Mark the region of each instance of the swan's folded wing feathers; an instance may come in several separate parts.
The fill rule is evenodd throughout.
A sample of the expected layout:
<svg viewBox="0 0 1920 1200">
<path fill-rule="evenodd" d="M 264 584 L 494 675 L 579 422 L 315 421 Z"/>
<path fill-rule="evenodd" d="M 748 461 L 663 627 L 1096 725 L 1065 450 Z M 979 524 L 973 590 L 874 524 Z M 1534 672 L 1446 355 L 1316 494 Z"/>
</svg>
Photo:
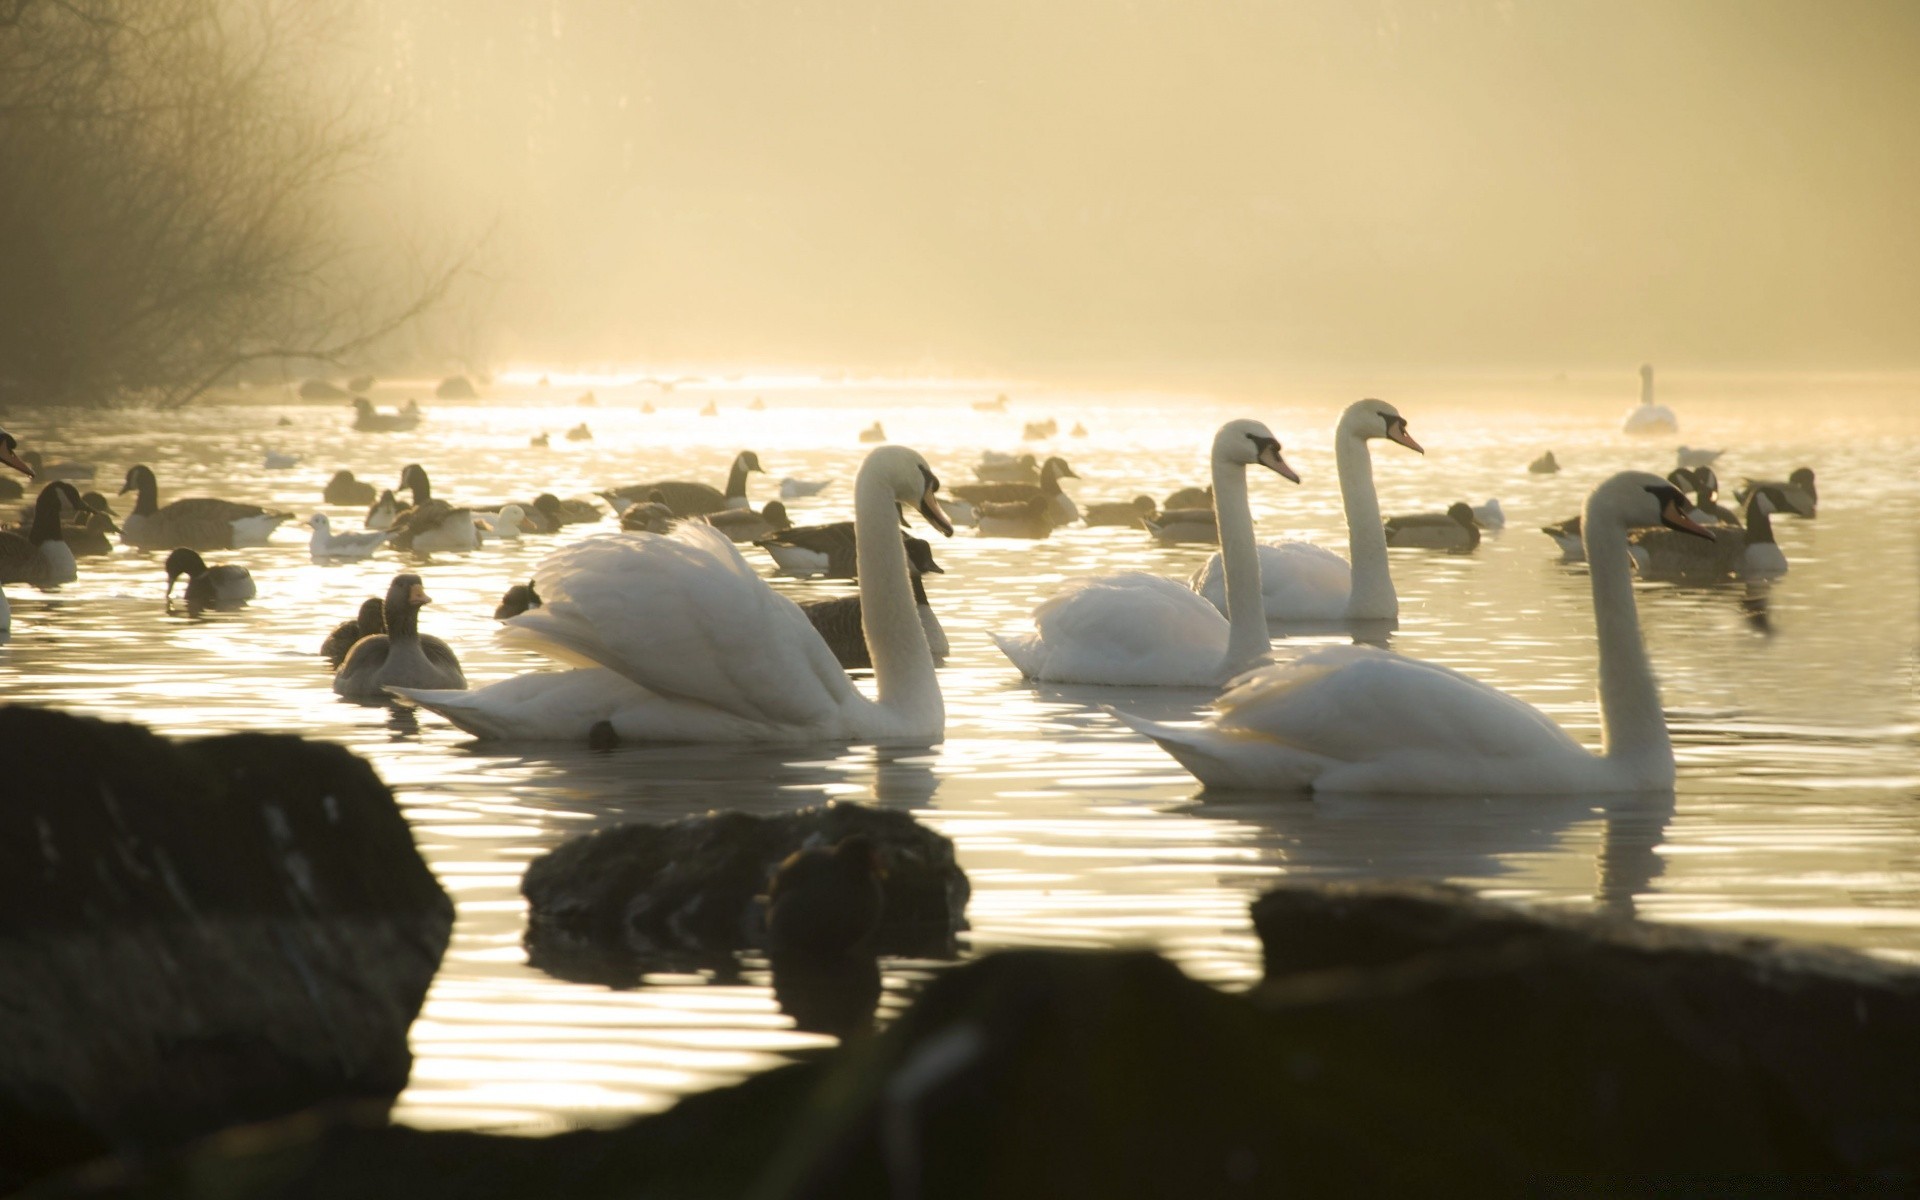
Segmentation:
<svg viewBox="0 0 1920 1200">
<path fill-rule="evenodd" d="M 536 586 L 547 603 L 508 622 L 509 636 L 528 642 L 564 661 L 605 666 L 660 695 L 699 701 L 746 718 L 780 724 L 807 724 L 825 716 L 858 693 L 798 607 L 766 586 L 724 535 L 704 524 L 687 524 L 667 535 L 615 534 L 587 538 L 550 556 L 536 572 Z"/>
</svg>

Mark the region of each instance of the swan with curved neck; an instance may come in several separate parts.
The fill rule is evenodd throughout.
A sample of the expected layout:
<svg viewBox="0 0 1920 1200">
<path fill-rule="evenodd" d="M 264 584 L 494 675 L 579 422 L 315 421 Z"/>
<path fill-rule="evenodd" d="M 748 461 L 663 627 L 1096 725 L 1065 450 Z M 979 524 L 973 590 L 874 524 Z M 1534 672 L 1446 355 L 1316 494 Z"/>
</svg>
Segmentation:
<svg viewBox="0 0 1920 1200">
<path fill-rule="evenodd" d="M 1376 399 L 1362 399 L 1346 408 L 1335 430 L 1335 456 L 1349 538 L 1349 561 L 1311 543 L 1293 542 L 1260 545 L 1259 554 L 1266 617 L 1282 621 L 1389 620 L 1397 619 L 1397 598 L 1390 575 L 1385 535 L 1373 479 L 1369 440 L 1388 439 L 1424 455 L 1424 450 L 1409 434 L 1406 421 L 1392 405 Z M 1215 555 L 1194 574 L 1192 587 L 1224 612 L 1227 607 L 1223 555 Z"/>
<path fill-rule="evenodd" d="M 953 528 L 932 496 L 940 484 L 920 454 L 892 444 L 870 452 L 854 483 L 858 571 L 864 630 L 879 694 L 871 700 L 858 691 L 797 604 L 769 588 L 723 534 L 700 522 L 685 522 L 668 534 L 632 533 L 591 537 L 557 552 L 541 563 L 533 582 L 546 603 L 506 622 L 506 636 L 580 669 L 518 676 L 468 692 L 393 689 L 480 737 L 583 740 L 604 721 L 620 740 L 730 742 L 838 740 L 936 742 L 944 736 L 944 703 L 911 585 L 906 547 L 898 532 L 900 506 L 909 504 L 949 537 Z"/>
<path fill-rule="evenodd" d="M 1025 677 L 1046 681 L 1134 686 L 1216 686 L 1264 657 L 1270 645 L 1261 594 L 1261 566 L 1249 504 L 1246 468 L 1261 465 L 1298 484 L 1299 478 L 1281 457 L 1281 445 L 1262 422 L 1236 419 L 1220 427 L 1210 451 L 1215 513 L 1225 564 L 1228 617 L 1179 582 L 1139 571 L 1077 580 L 1036 608 L 1032 633 L 993 638 Z"/>
<path fill-rule="evenodd" d="M 1667 481 L 1644 472 L 1623 472 L 1594 489 L 1583 514 L 1596 625 L 1602 744 L 1598 753 L 1587 750 L 1537 708 L 1456 671 L 1364 646 L 1330 646 L 1246 673 L 1217 701 L 1215 717 L 1199 728 L 1170 727 L 1117 714 L 1125 724 L 1151 737 L 1207 786 L 1291 792 L 1351 792 L 1557 794 L 1640 791 L 1672 787 L 1675 766 L 1657 687 L 1641 636 L 1626 545 L 1629 528 L 1659 524 L 1709 539 L 1714 536 L 1687 516 L 1690 501 Z"/>
</svg>

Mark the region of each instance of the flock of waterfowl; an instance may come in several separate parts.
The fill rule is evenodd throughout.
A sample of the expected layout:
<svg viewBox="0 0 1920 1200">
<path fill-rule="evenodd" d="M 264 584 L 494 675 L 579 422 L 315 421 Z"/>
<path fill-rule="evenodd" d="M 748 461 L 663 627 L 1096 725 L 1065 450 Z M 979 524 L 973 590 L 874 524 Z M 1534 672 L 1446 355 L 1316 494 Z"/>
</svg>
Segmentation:
<svg viewBox="0 0 1920 1200">
<path fill-rule="evenodd" d="M 946 721 L 937 670 L 949 647 L 921 578 L 941 570 L 928 543 L 902 530 L 909 510 L 949 537 L 958 518 L 987 536 L 1039 538 L 1068 523 L 1138 526 L 1159 544 L 1212 543 L 1221 547 L 1186 580 L 1133 571 L 1072 579 L 1035 609 L 1031 630 L 994 635 L 996 645 L 1027 680 L 1122 687 L 1224 688 L 1203 724 L 1173 727 L 1114 713 L 1210 786 L 1284 791 L 1555 793 L 1666 788 L 1675 771 L 1654 677 L 1639 633 L 1633 575 L 1690 579 L 1771 576 L 1787 569 L 1770 529 L 1773 515 L 1815 516 L 1812 470 L 1742 488 L 1740 513 L 1718 505 L 1712 452 L 1685 448 L 1669 477 L 1625 470 L 1593 487 L 1582 514 L 1546 529 L 1568 557 L 1587 561 L 1597 630 L 1602 748 L 1590 752 L 1534 707 L 1463 674 L 1367 644 L 1324 646 L 1276 656 L 1269 622 L 1395 622 L 1400 611 L 1386 552 L 1391 545 L 1468 552 L 1505 520 L 1497 501 L 1383 519 L 1374 487 L 1371 442 L 1425 452 L 1394 405 L 1368 398 L 1346 408 L 1334 428 L 1335 465 L 1349 534 L 1346 557 L 1308 542 L 1259 543 L 1251 514 L 1249 468 L 1300 484 L 1272 430 L 1256 420 L 1227 421 L 1211 441 L 1207 487 L 1080 507 L 1060 484 L 1077 476 L 1062 457 L 986 454 L 972 483 L 945 487 L 917 451 L 884 443 L 868 452 L 853 483 L 854 520 L 796 528 L 780 499 L 752 509 L 748 477 L 764 471 L 754 451 L 736 455 L 724 485 L 664 478 L 601 491 L 623 527 L 560 547 L 502 598 L 503 637 L 564 665 L 469 688 L 454 648 L 418 628 L 429 597 L 418 570 L 405 570 L 324 641 L 336 693 L 357 698 L 404 698 L 483 738 L 619 741 L 939 741 Z M 206 562 L 200 553 L 258 546 L 294 514 L 214 498 L 177 499 L 162 507 L 154 471 L 135 464 L 120 489 L 136 498 L 118 522 L 105 500 L 54 477 L 29 508 L 24 529 L 0 533 L 0 582 L 51 588 L 75 578 L 75 540 L 104 551 L 109 531 L 137 550 L 165 550 L 168 601 L 181 577 L 190 610 L 245 603 L 256 591 L 244 565 Z M 457 505 L 435 496 L 426 470 L 416 462 L 385 492 L 343 470 L 323 490 L 330 505 L 368 505 L 365 530 L 336 531 L 323 513 L 308 519 L 315 562 L 477 549 L 486 541 L 604 519 L 597 504 L 544 494 L 524 503 Z M 799 605 L 774 590 L 740 551 L 747 544 L 765 552 L 777 574 L 857 578 L 858 594 Z M 0 463 L 30 476 L 54 474 L 0 430 Z M 806 498 L 834 482 L 786 479 L 782 498 Z M 851 669 L 872 669 L 875 695 L 854 686 Z M 353 421 L 401 419 L 363 407 Z"/>
</svg>

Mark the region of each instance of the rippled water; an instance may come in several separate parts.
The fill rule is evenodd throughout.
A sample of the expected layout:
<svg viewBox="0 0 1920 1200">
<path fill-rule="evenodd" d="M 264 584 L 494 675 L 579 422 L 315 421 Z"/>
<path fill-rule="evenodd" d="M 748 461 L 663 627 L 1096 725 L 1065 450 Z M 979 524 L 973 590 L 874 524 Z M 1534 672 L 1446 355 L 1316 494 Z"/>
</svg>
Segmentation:
<svg viewBox="0 0 1920 1200">
<path fill-rule="evenodd" d="M 1196 976 L 1232 985 L 1259 974 L 1246 901 L 1281 875 L 1444 879 L 1494 895 L 1833 941 L 1920 961 L 1920 719 L 1915 530 L 1920 528 L 1920 382 L 1862 378 L 1816 383 L 1702 378 L 1665 387 L 1691 443 L 1728 447 L 1723 478 L 1814 465 L 1823 491 L 1818 521 L 1775 521 L 1792 573 L 1763 596 L 1739 587 L 1643 586 L 1639 600 L 1675 736 L 1681 776 L 1673 802 L 1203 799 L 1174 762 L 1099 711 L 1103 702 L 1175 719 L 1197 713 L 1206 694 L 1024 686 L 984 634 L 1023 626 L 1033 604 L 1070 576 L 1126 566 L 1184 576 L 1204 555 L 1155 548 L 1137 531 L 1072 528 L 1037 543 L 960 536 L 935 548 L 948 573 L 928 587 L 950 635 L 947 741 L 935 748 L 619 749 L 479 745 L 432 716 L 336 699 L 316 645 L 401 567 L 398 558 L 319 568 L 292 526 L 269 547 L 235 553 L 257 576 L 261 597 L 246 610 L 194 619 L 166 612 L 158 554 L 83 560 L 80 581 L 48 594 L 13 586 L 14 640 L 0 650 L 0 697 L 141 721 L 175 735 L 253 729 L 297 732 L 341 742 L 369 758 L 402 801 L 423 851 L 459 905 L 454 940 L 413 1036 L 418 1062 L 398 1115 L 415 1124 L 539 1129 L 664 1107 L 678 1094 L 737 1078 L 823 1039 L 793 1030 L 755 961 L 732 979 L 659 975 L 626 992 L 550 979 L 525 964 L 518 879 L 527 861 L 573 834 L 631 819 L 663 819 L 723 806 L 770 812 L 846 797 L 909 810 L 956 841 L 974 888 L 965 953 L 1017 945 L 1158 945 Z M 719 480 L 736 449 L 756 448 L 772 475 L 841 480 L 817 500 L 791 504 L 800 522 L 846 518 L 859 429 L 876 419 L 957 482 L 983 448 L 1014 449 L 1022 420 L 1085 421 L 1091 436 L 1056 440 L 1082 476 L 1081 499 L 1120 499 L 1205 481 L 1202 451 L 1219 420 L 1251 414 L 1273 426 L 1305 485 L 1252 481 L 1262 536 L 1308 536 L 1345 551 L 1329 431 L 1350 389 L 1234 405 L 1196 397 L 1057 394 L 1017 400 L 1009 414 L 974 413 L 962 389 L 766 390 L 767 412 L 746 411 L 746 392 L 719 392 L 720 418 L 695 415 L 707 395 L 602 388 L 594 409 L 549 399 L 564 389 L 503 388 L 481 405 L 429 404 L 428 424 L 408 435 L 355 435 L 344 406 L 239 402 L 174 413 L 7 414 L 7 427 L 51 456 L 95 462 L 109 494 L 131 462 L 153 465 L 166 498 L 205 493 L 330 514 L 357 527 L 359 512 L 318 507 L 319 487 L 338 465 L 384 485 L 418 459 L 447 498 L 480 503 L 671 476 Z M 1616 430 L 1635 389 L 1630 377 L 1610 386 L 1560 381 L 1376 385 L 1408 415 L 1426 458 L 1376 442 L 1378 485 L 1388 514 L 1500 497 L 1510 524 L 1471 556 L 1394 551 L 1403 614 L 1394 647 L 1458 667 L 1535 702 L 1589 742 L 1598 735 L 1585 569 L 1563 565 L 1536 526 L 1574 513 L 1591 483 L 1621 467 L 1671 468 L 1672 442 L 1630 440 Z M 475 684 L 541 664 L 493 642 L 492 606 L 557 540 L 533 538 L 424 564 L 435 602 L 422 626 L 455 644 Z M 936 964 L 888 961 L 886 1005 L 897 1008 Z M 1527 476 L 1524 464 L 1550 446 L 1568 469 L 1556 477 Z M 265 471 L 267 448 L 304 455 L 297 469 Z M 776 581 L 797 597 L 846 585 Z M 596 439 L 567 444 L 559 433 L 584 419 Z"/>
</svg>

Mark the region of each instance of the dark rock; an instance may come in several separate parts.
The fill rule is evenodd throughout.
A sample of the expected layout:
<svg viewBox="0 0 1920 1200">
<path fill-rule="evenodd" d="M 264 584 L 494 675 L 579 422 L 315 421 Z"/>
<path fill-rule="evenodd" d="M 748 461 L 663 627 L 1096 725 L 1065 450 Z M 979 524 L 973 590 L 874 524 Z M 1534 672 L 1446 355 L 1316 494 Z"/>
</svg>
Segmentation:
<svg viewBox="0 0 1920 1200">
<path fill-rule="evenodd" d="M 333 400 L 347 398 L 348 392 L 330 381 L 316 378 L 311 378 L 302 382 L 297 393 L 302 399 L 315 400 Z"/>
<path fill-rule="evenodd" d="M 391 795 L 366 764 L 339 747 L 253 733 L 176 744 L 140 728 L 25 707 L 0 707 L 0 741 L 14 748 L 0 804 L 0 1056 L 0 1193 L 38 1173 L 115 1148 L 151 1149 L 333 1100 L 390 1100 L 405 1084 L 411 1063 L 406 1036 L 447 941 L 453 908 L 419 855 Z"/>
<path fill-rule="evenodd" d="M 971 888 L 954 858 L 952 843 L 904 813 L 848 803 L 765 816 L 734 812 L 710 814 L 666 824 L 629 824 L 577 837 L 530 864 L 521 884 L 530 906 L 527 943 L 533 965 L 565 977 L 617 983 L 660 964 L 708 962 L 767 944 L 762 898 L 774 869 L 793 852 L 864 834 L 877 851 L 883 868 L 884 911 L 871 948 L 881 954 L 943 956 L 952 953 L 954 934 L 965 927 L 964 910 Z"/>
<path fill-rule="evenodd" d="M 374 376 L 369 374 L 363 374 L 351 378 L 348 382 L 347 387 L 349 391 L 355 394 L 364 394 L 372 388 L 376 381 Z"/>
<path fill-rule="evenodd" d="M 472 399 L 478 396 L 473 384 L 466 376 L 456 374 L 442 379 L 436 387 L 436 396 L 441 399 Z"/>
</svg>

